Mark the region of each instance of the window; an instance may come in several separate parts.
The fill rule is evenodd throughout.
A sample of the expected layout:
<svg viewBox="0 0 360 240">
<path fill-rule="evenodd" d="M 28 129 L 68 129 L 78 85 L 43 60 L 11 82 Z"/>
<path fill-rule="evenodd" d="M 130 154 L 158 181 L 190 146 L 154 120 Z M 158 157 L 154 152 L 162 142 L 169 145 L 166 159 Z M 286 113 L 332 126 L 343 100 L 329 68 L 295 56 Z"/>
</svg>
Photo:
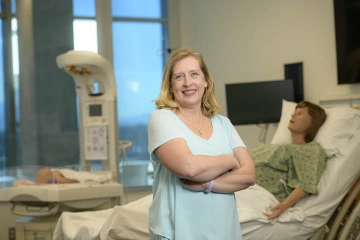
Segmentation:
<svg viewBox="0 0 360 240">
<path fill-rule="evenodd" d="M 117 82 L 118 102 L 119 135 L 122 140 L 132 141 L 132 147 L 127 149 L 127 161 L 122 161 L 120 169 L 122 176 L 121 180 L 125 187 L 144 187 L 152 185 L 152 170 L 147 149 L 147 123 L 151 113 L 155 110 L 155 105 L 152 101 L 157 98 L 159 92 L 164 64 L 168 53 L 163 50 L 168 48 L 166 0 L 108 0 L 100 3 L 108 3 L 109 9 L 105 14 L 98 14 L 100 4 L 94 0 L 73 0 L 72 5 L 74 48 L 78 50 L 85 50 L 97 52 L 101 49 L 111 49 L 115 78 Z M 2 57 L 0 61 L 0 170 L 8 166 L 21 166 L 20 140 L 19 64 L 17 19 L 15 18 L 16 0 L 10 0 L 11 6 L 5 5 L 10 1 L 1 1 L 0 6 L 0 53 Z M 111 39 L 112 44 L 107 45 L 99 41 L 98 30 L 101 16 L 111 16 L 112 21 L 106 27 L 110 32 L 109 36 L 101 36 L 108 40 Z M 43 132 L 39 136 L 35 136 L 36 140 L 46 141 Z M 61 158 L 67 158 L 65 153 L 72 152 L 59 149 L 55 149 L 64 154 Z M 52 161 L 34 162 L 39 164 L 52 165 Z M 63 136 L 59 129 L 51 133 L 57 136 Z M 74 129 L 68 129 L 66 139 L 73 133 Z M 66 13 L 71 14 L 68 9 Z"/>
<path fill-rule="evenodd" d="M 96 17 L 95 0 L 73 0 L 73 14 L 75 18 L 73 22 L 74 46 L 74 50 L 98 52 L 97 31 L 97 24 L 95 18 Z"/>
<path fill-rule="evenodd" d="M 73 0 L 73 15 L 76 17 L 82 17 L 95 18 L 96 14 L 95 4 L 95 0 Z"/>
<path fill-rule="evenodd" d="M 114 47 L 114 66 L 115 76 L 117 83 L 119 124 L 120 130 L 119 134 L 121 139 L 130 140 L 133 144 L 132 148 L 127 151 L 128 160 L 124 166 L 124 171 L 130 168 L 130 164 L 134 172 L 130 175 L 124 172 L 122 176 L 122 182 L 128 186 L 148 185 L 152 184 L 150 176 L 141 176 L 141 172 L 147 172 L 142 169 L 149 165 L 148 143 L 147 132 L 147 122 L 155 106 L 152 100 L 156 99 L 160 88 L 163 66 L 163 55 L 161 54 L 162 44 L 162 23 L 146 22 L 128 22 L 114 21 L 113 26 L 113 37 Z M 137 167 L 139 172 L 135 172 Z"/>
<path fill-rule="evenodd" d="M 73 24 L 74 32 L 74 50 L 98 52 L 97 33 L 97 25 L 95 20 L 77 19 L 75 19 Z"/>
<path fill-rule="evenodd" d="M 155 104 L 152 101 L 156 99 L 159 92 L 164 64 L 167 56 L 163 50 L 167 48 L 167 26 L 166 1 L 156 0 L 149 1 L 145 0 L 125 1 L 127 0 L 112 0 L 113 32 L 113 40 L 114 66 L 115 78 L 117 82 L 118 104 L 119 128 L 119 134 L 121 139 L 130 140 L 133 144 L 132 148 L 127 150 L 127 161 L 122 163 L 121 179 L 124 186 L 127 187 L 152 186 L 152 169 L 147 148 L 148 147 L 147 128 L 148 119 L 155 108 Z"/>
<path fill-rule="evenodd" d="M 147 123 L 151 113 L 155 110 L 155 105 L 152 101 L 157 98 L 159 92 L 165 60 L 168 56 L 166 51 L 167 47 L 167 8 L 165 0 L 111 0 L 111 9 L 112 23 L 112 41 L 113 65 L 117 88 L 119 132 L 120 139 L 131 141 L 133 145 L 126 150 L 126 161 L 122 157 L 120 165 L 121 181 L 125 187 L 143 187 L 152 185 L 152 169 L 147 148 Z M 76 50 L 83 50 L 98 51 L 97 31 L 95 1 L 81 0 L 73 0 L 74 28 L 74 46 Z M 84 29 L 88 29 L 85 33 Z"/>
</svg>

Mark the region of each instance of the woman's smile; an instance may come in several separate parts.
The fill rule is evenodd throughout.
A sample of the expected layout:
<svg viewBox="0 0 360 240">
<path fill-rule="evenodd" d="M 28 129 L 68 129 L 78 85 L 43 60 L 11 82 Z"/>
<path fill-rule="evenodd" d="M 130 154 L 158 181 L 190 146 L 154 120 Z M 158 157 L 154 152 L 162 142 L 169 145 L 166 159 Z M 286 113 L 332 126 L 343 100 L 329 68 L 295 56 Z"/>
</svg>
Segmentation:
<svg viewBox="0 0 360 240">
<path fill-rule="evenodd" d="M 186 96 L 193 96 L 195 94 L 196 90 L 194 89 L 190 90 L 186 90 L 181 92 Z"/>
</svg>

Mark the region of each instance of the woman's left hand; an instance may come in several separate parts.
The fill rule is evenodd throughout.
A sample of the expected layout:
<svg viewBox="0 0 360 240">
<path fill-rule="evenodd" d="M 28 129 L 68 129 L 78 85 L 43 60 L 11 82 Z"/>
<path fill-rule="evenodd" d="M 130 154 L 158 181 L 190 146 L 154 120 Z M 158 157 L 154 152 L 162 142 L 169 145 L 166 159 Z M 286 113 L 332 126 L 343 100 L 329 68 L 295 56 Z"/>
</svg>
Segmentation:
<svg viewBox="0 0 360 240">
<path fill-rule="evenodd" d="M 209 186 L 209 182 L 198 182 L 182 178 L 180 178 L 179 181 L 182 186 L 191 190 L 196 191 L 203 191 Z"/>
<path fill-rule="evenodd" d="M 270 209 L 272 212 L 270 214 L 264 213 L 264 215 L 268 217 L 268 220 L 274 219 L 275 218 L 282 214 L 287 208 L 286 207 L 283 203 L 280 203 Z"/>
</svg>

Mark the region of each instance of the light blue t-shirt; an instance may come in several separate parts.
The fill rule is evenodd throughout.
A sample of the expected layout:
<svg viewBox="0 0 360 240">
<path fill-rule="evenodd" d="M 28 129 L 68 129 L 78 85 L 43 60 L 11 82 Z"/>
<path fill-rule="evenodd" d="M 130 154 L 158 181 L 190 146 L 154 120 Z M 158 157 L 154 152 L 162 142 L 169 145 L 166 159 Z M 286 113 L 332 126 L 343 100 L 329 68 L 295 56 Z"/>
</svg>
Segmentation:
<svg viewBox="0 0 360 240">
<path fill-rule="evenodd" d="M 211 156 L 223 154 L 229 154 L 233 155 L 233 149 L 240 146 L 245 147 L 243 142 L 228 118 L 220 115 L 214 116 L 211 120 L 213 128 L 213 133 L 210 139 L 206 140 L 193 133 L 171 110 L 162 109 L 154 112 L 150 118 L 148 126 L 148 137 L 149 143 L 148 148 L 154 169 L 153 196 L 153 201 L 149 211 L 149 227 L 156 234 L 172 240 L 238 240 L 242 239 L 235 198 L 234 193 L 228 194 L 196 192 L 182 187 L 179 182 L 179 177 L 176 176 L 163 166 L 154 152 L 155 149 L 172 139 L 181 138 L 185 139 L 193 155 L 207 155 Z"/>
</svg>

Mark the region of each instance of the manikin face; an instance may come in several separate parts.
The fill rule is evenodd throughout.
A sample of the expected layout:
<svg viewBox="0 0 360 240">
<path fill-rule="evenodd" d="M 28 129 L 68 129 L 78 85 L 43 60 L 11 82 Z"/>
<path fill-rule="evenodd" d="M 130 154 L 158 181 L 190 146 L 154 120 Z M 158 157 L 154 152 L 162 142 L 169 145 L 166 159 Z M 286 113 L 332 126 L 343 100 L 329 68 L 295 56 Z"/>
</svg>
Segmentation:
<svg viewBox="0 0 360 240">
<path fill-rule="evenodd" d="M 173 75 L 171 79 L 171 87 L 170 89 L 174 96 L 175 100 L 179 103 L 181 107 L 188 108 L 201 107 L 201 103 L 202 99 L 205 89 L 208 85 L 203 73 L 200 68 L 198 61 L 194 57 L 190 56 L 181 60 L 174 64 L 173 71 Z"/>
<path fill-rule="evenodd" d="M 291 119 L 289 123 L 288 128 L 292 133 L 303 134 L 304 136 L 311 125 L 311 121 L 312 119 L 308 112 L 308 108 L 306 107 L 302 108 L 297 108 L 293 114 L 292 113 Z"/>
</svg>

